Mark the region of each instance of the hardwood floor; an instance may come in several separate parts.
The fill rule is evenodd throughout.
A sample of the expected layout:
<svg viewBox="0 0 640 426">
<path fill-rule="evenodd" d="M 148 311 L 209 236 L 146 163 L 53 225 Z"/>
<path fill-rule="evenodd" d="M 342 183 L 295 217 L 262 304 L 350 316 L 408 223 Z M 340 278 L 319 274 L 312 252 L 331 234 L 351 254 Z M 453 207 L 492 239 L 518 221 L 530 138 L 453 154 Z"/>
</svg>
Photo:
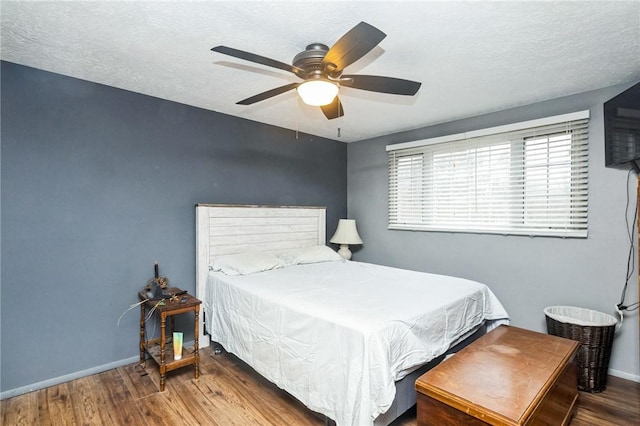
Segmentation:
<svg viewBox="0 0 640 426">
<path fill-rule="evenodd" d="M 199 381 L 193 380 L 193 369 L 188 367 L 169 373 L 165 392 L 159 392 L 159 375 L 152 361 L 147 361 L 147 373 L 134 364 L 1 401 L 2 425 L 150 425 L 243 425 L 324 425 L 324 417 L 309 410 L 292 397 L 264 379 L 235 357 L 226 353 L 213 356 L 210 347 L 201 352 L 201 373 Z M 570 426 L 615 425 L 640 425 L 640 383 L 609 376 L 606 390 L 598 394 L 580 392 L 578 410 Z M 395 421 L 392 426 L 416 426 L 415 410 L 411 410 Z"/>
</svg>

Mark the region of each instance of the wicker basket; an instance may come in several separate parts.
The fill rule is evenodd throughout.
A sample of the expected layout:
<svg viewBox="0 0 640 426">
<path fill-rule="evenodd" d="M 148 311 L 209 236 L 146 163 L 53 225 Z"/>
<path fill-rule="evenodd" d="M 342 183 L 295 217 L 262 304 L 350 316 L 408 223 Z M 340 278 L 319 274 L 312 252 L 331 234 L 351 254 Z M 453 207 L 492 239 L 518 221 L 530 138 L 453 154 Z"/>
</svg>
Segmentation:
<svg viewBox="0 0 640 426">
<path fill-rule="evenodd" d="M 580 345 L 576 356 L 578 369 L 578 388 L 583 391 L 594 392 L 602 392 L 606 387 L 608 367 L 617 321 L 614 317 L 594 310 L 567 306 L 553 306 L 544 309 L 548 333 L 554 335 L 578 341 Z"/>
</svg>

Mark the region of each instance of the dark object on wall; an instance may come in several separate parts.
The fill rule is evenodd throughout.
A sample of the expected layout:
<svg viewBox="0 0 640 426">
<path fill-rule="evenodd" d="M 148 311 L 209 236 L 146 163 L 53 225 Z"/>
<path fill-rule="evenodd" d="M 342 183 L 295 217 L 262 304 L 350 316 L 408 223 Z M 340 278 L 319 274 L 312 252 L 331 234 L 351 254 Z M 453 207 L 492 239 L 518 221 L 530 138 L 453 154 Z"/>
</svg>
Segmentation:
<svg viewBox="0 0 640 426">
<path fill-rule="evenodd" d="M 617 324 L 617 320 L 610 315 L 589 309 L 566 306 L 553 306 L 544 309 L 548 334 L 574 340 L 580 343 L 576 357 L 578 372 L 578 390 L 594 393 L 601 392 L 606 389 L 608 369 L 612 346 Z"/>
<path fill-rule="evenodd" d="M 606 102 L 604 104 L 605 146 L 605 165 L 608 167 L 615 166 L 630 162 L 635 162 L 640 159 L 640 82 Z"/>
</svg>

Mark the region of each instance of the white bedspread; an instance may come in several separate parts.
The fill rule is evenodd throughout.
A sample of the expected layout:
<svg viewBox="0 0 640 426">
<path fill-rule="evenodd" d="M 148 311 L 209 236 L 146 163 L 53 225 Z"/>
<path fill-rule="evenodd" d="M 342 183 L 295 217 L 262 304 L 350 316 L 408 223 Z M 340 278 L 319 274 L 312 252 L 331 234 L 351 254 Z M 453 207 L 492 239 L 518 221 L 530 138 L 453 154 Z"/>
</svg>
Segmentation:
<svg viewBox="0 0 640 426">
<path fill-rule="evenodd" d="M 410 271 L 359 262 L 326 262 L 285 268 L 243 276 L 228 276 L 218 272 L 210 272 L 205 299 L 207 329 L 213 339 L 246 362 L 262 375 L 297 398 L 312 410 L 322 413 L 335 420 L 338 425 L 371 425 L 376 417 L 390 407 L 395 395 L 394 383 L 415 368 L 442 354 L 463 335 L 486 321 L 489 328 L 508 322 L 508 314 L 488 286 L 465 279 Z"/>
</svg>

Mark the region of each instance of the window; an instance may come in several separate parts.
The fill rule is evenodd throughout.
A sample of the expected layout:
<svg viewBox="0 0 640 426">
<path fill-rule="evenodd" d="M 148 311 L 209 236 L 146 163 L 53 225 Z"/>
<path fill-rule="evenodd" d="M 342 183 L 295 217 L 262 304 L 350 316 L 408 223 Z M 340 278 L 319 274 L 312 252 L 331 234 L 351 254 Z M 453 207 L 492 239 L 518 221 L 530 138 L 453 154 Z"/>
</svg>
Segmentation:
<svg viewBox="0 0 640 426">
<path fill-rule="evenodd" d="M 427 140 L 388 146 L 389 160 L 389 229 L 490 233 L 545 236 L 587 237 L 588 177 L 588 111 L 576 113 Z"/>
</svg>

